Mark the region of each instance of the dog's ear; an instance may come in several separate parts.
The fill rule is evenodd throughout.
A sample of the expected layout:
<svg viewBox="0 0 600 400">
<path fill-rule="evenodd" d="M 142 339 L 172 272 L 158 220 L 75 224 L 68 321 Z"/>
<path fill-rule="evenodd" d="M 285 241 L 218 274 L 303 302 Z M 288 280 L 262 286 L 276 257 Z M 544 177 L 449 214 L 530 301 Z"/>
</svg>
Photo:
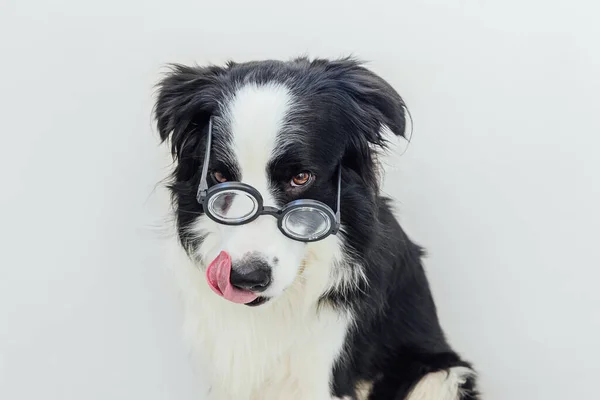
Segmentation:
<svg viewBox="0 0 600 400">
<path fill-rule="evenodd" d="M 390 84 L 376 74 L 365 68 L 356 60 L 348 58 L 336 61 L 329 62 L 326 68 L 335 79 L 337 88 L 342 90 L 343 94 L 344 108 L 350 110 L 349 117 L 360 130 L 368 141 L 376 145 L 385 146 L 385 140 L 381 131 L 382 126 L 389 128 L 394 135 L 405 137 L 406 124 L 406 107 L 402 98 Z"/>
<path fill-rule="evenodd" d="M 154 113 L 160 138 L 163 142 L 170 138 L 172 152 L 174 156 L 180 155 L 182 149 L 186 143 L 186 135 L 190 129 L 200 129 L 207 124 L 211 114 L 216 110 L 219 91 L 219 78 L 226 70 L 215 66 L 205 67 L 191 67 L 180 65 L 172 65 L 169 73 L 157 84 L 158 92 Z"/>
</svg>

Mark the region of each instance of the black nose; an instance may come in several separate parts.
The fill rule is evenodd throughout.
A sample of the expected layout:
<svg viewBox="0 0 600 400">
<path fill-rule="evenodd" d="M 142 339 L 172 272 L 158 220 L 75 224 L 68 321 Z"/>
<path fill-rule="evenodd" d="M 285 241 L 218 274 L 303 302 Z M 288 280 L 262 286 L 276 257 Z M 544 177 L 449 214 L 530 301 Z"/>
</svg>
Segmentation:
<svg viewBox="0 0 600 400">
<path fill-rule="evenodd" d="M 256 292 L 261 292 L 265 290 L 271 282 L 271 269 L 269 265 L 266 261 L 252 257 L 253 258 L 246 259 L 233 263 L 230 277 L 230 281 L 232 285 L 240 289 Z"/>
</svg>

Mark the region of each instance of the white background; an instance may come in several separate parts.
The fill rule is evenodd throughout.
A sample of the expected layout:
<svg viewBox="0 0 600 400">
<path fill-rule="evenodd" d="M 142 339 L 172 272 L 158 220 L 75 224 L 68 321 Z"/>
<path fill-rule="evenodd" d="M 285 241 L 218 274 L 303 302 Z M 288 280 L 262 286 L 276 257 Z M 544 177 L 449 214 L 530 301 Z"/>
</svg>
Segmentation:
<svg viewBox="0 0 600 400">
<path fill-rule="evenodd" d="M 163 212 L 152 189 L 164 175 L 151 116 L 153 86 L 165 63 L 287 58 L 303 53 L 315 56 L 339 56 L 351 53 L 365 59 L 405 97 L 415 121 L 413 141 L 404 155 L 391 160 L 387 191 L 398 199 L 402 222 L 414 239 L 428 248 L 427 267 L 442 321 L 454 346 L 479 367 L 487 400 L 596 399 L 600 329 L 599 172 L 600 122 L 600 31 L 595 20 L 600 10 L 597 2 L 447 0 L 379 1 L 171 1 L 46 1 L 2 0 L 0 12 L 0 400 L 37 399 L 199 399 L 199 388 L 178 335 L 181 316 L 162 266 L 158 237 Z"/>
</svg>

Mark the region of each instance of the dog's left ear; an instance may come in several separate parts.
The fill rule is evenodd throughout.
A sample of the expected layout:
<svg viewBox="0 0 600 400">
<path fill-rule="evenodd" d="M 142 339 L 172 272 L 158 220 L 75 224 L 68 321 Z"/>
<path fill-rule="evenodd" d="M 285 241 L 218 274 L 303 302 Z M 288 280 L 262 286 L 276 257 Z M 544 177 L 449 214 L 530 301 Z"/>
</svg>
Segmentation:
<svg viewBox="0 0 600 400">
<path fill-rule="evenodd" d="M 162 142 L 170 139 L 173 156 L 181 155 L 182 148 L 190 141 L 189 131 L 193 129 L 199 132 L 208 122 L 217 105 L 219 90 L 219 77 L 225 72 L 224 68 L 214 66 L 204 67 L 190 67 L 182 65 L 173 65 L 168 75 L 157 84 L 158 94 L 154 111 L 157 126 Z"/>
<path fill-rule="evenodd" d="M 382 125 L 388 128 L 396 135 L 404 137 L 406 126 L 406 107 L 402 98 L 390 84 L 376 74 L 365 68 L 358 61 L 351 59 L 344 59 L 339 61 L 331 62 L 328 67 L 330 72 L 334 73 L 338 88 L 343 89 L 345 106 L 350 107 L 354 124 L 359 127 L 369 142 L 381 146 L 385 145 L 385 140 L 381 132 Z"/>
</svg>

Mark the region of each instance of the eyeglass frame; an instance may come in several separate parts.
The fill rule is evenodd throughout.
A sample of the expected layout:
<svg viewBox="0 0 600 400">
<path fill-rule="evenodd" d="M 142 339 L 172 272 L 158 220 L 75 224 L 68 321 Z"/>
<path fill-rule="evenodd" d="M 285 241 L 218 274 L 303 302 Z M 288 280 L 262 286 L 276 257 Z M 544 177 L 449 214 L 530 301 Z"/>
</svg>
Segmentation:
<svg viewBox="0 0 600 400">
<path fill-rule="evenodd" d="M 335 212 L 327 205 L 320 201 L 312 199 L 302 199 L 294 200 L 286 204 L 280 209 L 276 207 L 268 206 L 264 206 L 262 196 L 258 190 L 250 185 L 240 182 L 235 181 L 218 183 L 210 187 L 208 185 L 208 174 L 210 155 L 212 144 L 212 134 L 213 118 L 211 117 L 209 122 L 205 154 L 201 175 L 196 198 L 199 204 L 203 206 L 204 213 L 211 219 L 220 224 L 231 226 L 235 226 L 247 224 L 255 220 L 262 215 L 270 215 L 276 218 L 279 230 L 286 236 L 291 239 L 308 243 L 322 240 L 331 235 L 336 235 L 339 231 L 341 223 L 341 192 L 342 170 L 341 163 L 338 168 L 338 180 L 337 185 L 336 208 Z M 241 221 L 226 221 L 219 219 L 211 213 L 208 202 L 211 198 L 221 192 L 234 190 L 243 192 L 253 197 L 256 202 L 256 210 L 253 215 Z M 325 213 L 329 217 L 330 227 L 328 231 L 316 238 L 312 239 L 308 239 L 295 236 L 284 229 L 283 224 L 285 215 L 295 209 L 309 207 Z"/>
</svg>

